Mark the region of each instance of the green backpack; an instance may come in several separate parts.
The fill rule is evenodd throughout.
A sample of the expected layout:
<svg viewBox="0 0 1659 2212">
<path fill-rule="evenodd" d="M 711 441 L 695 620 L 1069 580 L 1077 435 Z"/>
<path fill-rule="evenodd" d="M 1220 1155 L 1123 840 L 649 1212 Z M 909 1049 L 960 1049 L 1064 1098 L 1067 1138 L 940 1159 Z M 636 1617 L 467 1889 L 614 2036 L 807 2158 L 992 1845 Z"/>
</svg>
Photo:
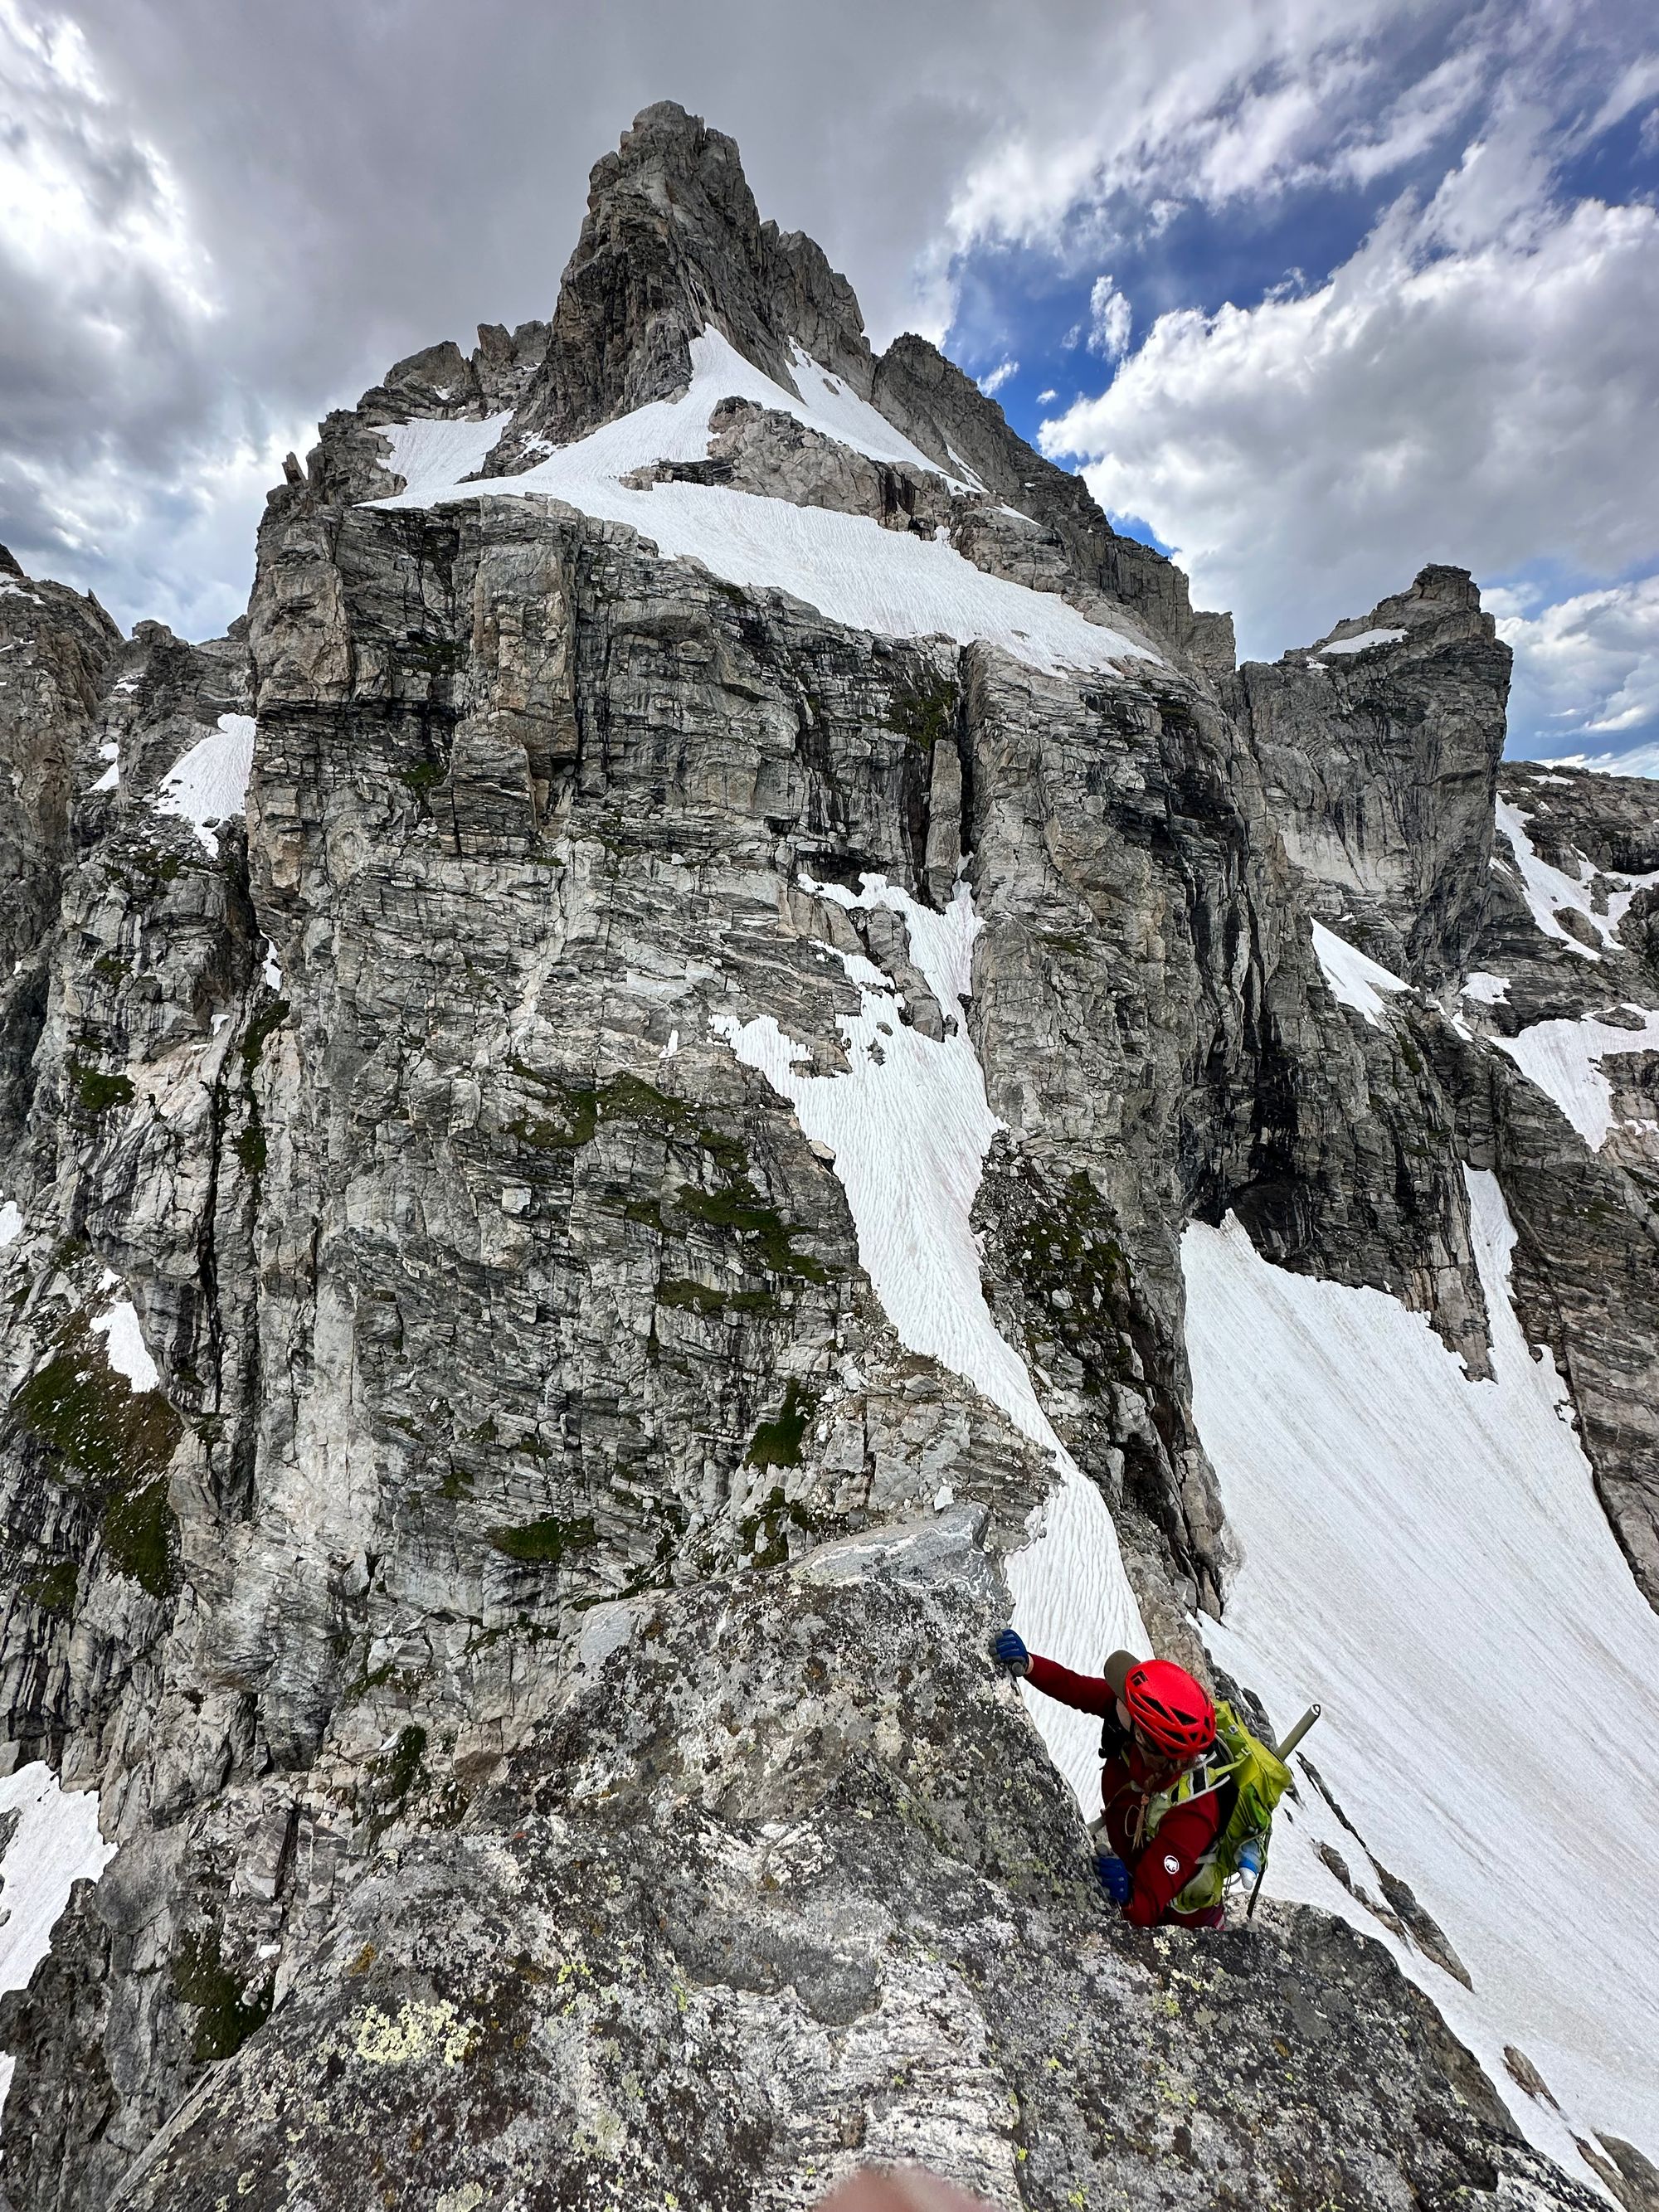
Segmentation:
<svg viewBox="0 0 1659 2212">
<path fill-rule="evenodd" d="M 1273 1815 L 1293 1778 L 1275 1752 L 1247 1729 L 1224 1700 L 1216 1706 L 1217 1747 L 1204 1768 L 1181 1778 L 1173 1790 L 1148 1807 L 1147 1834 L 1155 1833 L 1158 1822 L 1177 1803 L 1191 1802 L 1213 1792 L 1221 1799 L 1222 1825 L 1214 1845 L 1199 1863 L 1198 1871 L 1173 1901 L 1174 1909 L 1183 1913 L 1204 1911 L 1222 1903 L 1228 1881 L 1240 1872 L 1240 1854 L 1249 1843 L 1256 1844 L 1260 1864 L 1265 1868 Z"/>
</svg>

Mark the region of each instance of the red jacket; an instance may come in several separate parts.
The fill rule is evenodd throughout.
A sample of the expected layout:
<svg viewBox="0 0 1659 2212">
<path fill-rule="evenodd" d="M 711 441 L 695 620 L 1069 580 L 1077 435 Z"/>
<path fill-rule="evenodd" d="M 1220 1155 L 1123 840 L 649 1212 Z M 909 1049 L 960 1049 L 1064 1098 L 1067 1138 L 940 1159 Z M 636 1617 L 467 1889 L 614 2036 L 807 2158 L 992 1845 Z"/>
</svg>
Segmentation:
<svg viewBox="0 0 1659 2212">
<path fill-rule="evenodd" d="M 1032 1687 L 1071 1707 L 1103 1718 L 1109 1750 L 1102 1774 L 1103 1812 L 1111 1847 L 1130 1869 L 1134 1888 L 1121 1911 L 1136 1926 L 1170 1924 L 1203 1927 L 1218 1924 L 1214 1910 L 1188 1915 L 1170 1910 L 1171 1901 L 1196 1873 L 1199 1862 L 1213 1845 L 1222 1822 L 1222 1804 L 1214 1792 L 1167 1811 L 1152 1839 L 1143 1839 L 1140 1829 L 1147 1799 L 1169 1784 L 1165 1776 L 1149 1787 L 1144 1760 L 1133 1739 L 1116 1720 L 1117 1692 L 1107 1679 L 1084 1676 L 1032 1654 L 1026 1679 Z"/>
</svg>

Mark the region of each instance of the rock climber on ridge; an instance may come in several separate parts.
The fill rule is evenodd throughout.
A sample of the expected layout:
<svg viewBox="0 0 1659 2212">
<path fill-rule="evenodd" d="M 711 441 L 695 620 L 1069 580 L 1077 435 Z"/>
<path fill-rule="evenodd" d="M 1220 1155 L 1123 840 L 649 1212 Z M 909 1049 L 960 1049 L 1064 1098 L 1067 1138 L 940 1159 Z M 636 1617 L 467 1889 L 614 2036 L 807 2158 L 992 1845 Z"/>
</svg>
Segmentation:
<svg viewBox="0 0 1659 2212">
<path fill-rule="evenodd" d="M 1108 1657 L 1102 1677 L 1087 1677 L 1030 1652 L 1016 1632 L 1005 1628 L 994 1640 L 994 1656 L 1009 1672 L 1061 1704 L 1102 1718 L 1103 1808 L 1096 1871 L 1109 1898 L 1134 1926 L 1220 1927 L 1225 1917 L 1222 1902 L 1182 1895 L 1189 1887 L 1220 1888 L 1201 1881 L 1232 1810 L 1229 1773 L 1210 1774 L 1205 1764 L 1217 1741 L 1217 1710 L 1200 1682 L 1174 1662 L 1156 1658 L 1142 1662 L 1121 1650 Z"/>
</svg>

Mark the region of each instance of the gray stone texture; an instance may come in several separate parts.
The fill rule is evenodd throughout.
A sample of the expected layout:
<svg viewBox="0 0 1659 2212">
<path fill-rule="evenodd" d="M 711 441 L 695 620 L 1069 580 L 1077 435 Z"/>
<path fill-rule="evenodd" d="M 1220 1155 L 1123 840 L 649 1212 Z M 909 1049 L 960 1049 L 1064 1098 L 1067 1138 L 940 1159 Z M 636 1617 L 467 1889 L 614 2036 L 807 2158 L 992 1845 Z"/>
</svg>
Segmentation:
<svg viewBox="0 0 1659 2212">
<path fill-rule="evenodd" d="M 1320 1916 L 1273 1906 L 1214 1940 L 1135 1935 L 1097 1897 L 1079 1814 L 984 1649 L 1050 1468 L 967 1382 L 901 1344 L 873 1292 L 834 1165 L 715 1025 L 769 1013 L 828 1073 L 858 998 L 834 951 L 884 968 L 919 1031 L 945 1033 L 898 915 L 847 909 L 814 888 L 876 872 L 937 907 L 965 874 L 981 918 L 968 1024 L 1000 1121 L 974 1212 L 987 1298 L 1081 1468 L 1107 1498 L 1158 1645 L 1203 1668 L 1190 1613 L 1224 1609 L 1232 1544 L 1191 1410 L 1177 1249 L 1186 1223 L 1235 1210 L 1274 1261 L 1406 1297 L 1480 1371 L 1487 1343 L 1461 1170 L 1496 1164 L 1517 1214 L 1525 1311 L 1569 1372 L 1609 1511 L 1639 1574 L 1651 1572 L 1651 1185 L 1636 1162 L 1591 1153 L 1490 1042 L 1502 1012 L 1417 991 L 1378 1029 L 1331 996 L 1307 924 L 1343 884 L 1425 983 L 1516 946 L 1559 993 L 1579 989 L 1487 863 L 1504 665 L 1465 580 L 1437 569 L 1375 613 L 1409 638 L 1330 679 L 1290 661 L 1232 677 L 1230 626 L 1009 433 L 998 410 L 921 340 L 870 356 L 850 291 L 809 243 L 760 223 L 729 140 L 661 106 L 595 169 L 588 218 L 551 321 L 410 356 L 270 494 L 246 624 L 200 648 L 148 624 L 124 647 L 74 595 L 30 586 L 81 659 L 8 736 L 28 789 L 117 738 L 119 787 L 15 837 L 41 902 L 5 1173 L 26 1226 L 1 1257 L 0 1698 L 9 1753 L 97 1788 L 114 1862 L 77 1894 L 30 1990 L 0 2001 L 0 2046 L 16 2052 L 4 2185 L 12 2208 L 422 2205 L 473 2212 L 597 2203 L 805 2207 L 860 2159 L 917 2155 L 1000 2204 L 1448 2205 L 1504 2188 L 1537 2206 L 1591 2201 L 1522 2148 L 1491 2086 L 1379 1947 Z M 1158 643 L 1130 674 L 1041 677 L 990 647 L 853 632 L 779 592 L 740 589 L 546 498 L 465 497 L 434 511 L 384 510 L 387 421 L 518 410 L 500 461 L 684 386 L 689 338 L 710 320 L 780 381 L 796 337 L 974 489 L 866 460 L 769 410 L 723 408 L 687 478 L 949 534 L 968 556 Z M 258 718 L 246 817 L 209 852 L 150 801 L 172 761 L 224 711 Z M 161 1383 L 133 1392 L 85 1326 L 95 1297 L 133 1299 Z M 1581 846 L 1632 866 L 1649 830 L 1586 805 Z M 1433 1958 L 1450 1947 L 1400 1881 L 1377 1917 Z M 1633 996 L 1649 915 L 1625 924 Z"/>
<path fill-rule="evenodd" d="M 1384 599 L 1367 616 L 1340 623 L 1324 645 L 1385 630 L 1405 635 L 1349 653 L 1299 648 L 1272 665 L 1247 663 L 1224 689 L 1231 710 L 1250 731 L 1289 855 L 1306 879 L 1313 911 L 1341 927 L 1396 973 L 1431 985 L 1456 974 L 1486 907 L 1492 846 L 1492 789 L 1504 739 L 1510 658 L 1466 571 L 1443 567 L 1423 568 L 1408 592 Z"/>
</svg>

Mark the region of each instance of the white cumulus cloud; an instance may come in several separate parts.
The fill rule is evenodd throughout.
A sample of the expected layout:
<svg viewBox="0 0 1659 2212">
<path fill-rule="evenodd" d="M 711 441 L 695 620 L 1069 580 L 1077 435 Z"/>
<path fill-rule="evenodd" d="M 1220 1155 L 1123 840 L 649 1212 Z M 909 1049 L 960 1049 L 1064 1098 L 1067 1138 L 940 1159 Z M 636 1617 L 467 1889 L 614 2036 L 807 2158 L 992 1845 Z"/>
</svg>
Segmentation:
<svg viewBox="0 0 1659 2212">
<path fill-rule="evenodd" d="M 1132 328 L 1132 311 L 1129 301 L 1118 290 L 1112 276 L 1108 273 L 1097 278 L 1091 290 L 1088 349 L 1113 361 L 1121 357 L 1127 349 Z"/>
<path fill-rule="evenodd" d="M 1560 738 L 1609 737 L 1659 724 L 1659 573 L 1603 589 L 1583 592 L 1528 613 L 1516 608 L 1516 593 L 1492 594 L 1498 632 L 1516 653 L 1516 721 L 1540 734 Z"/>
<path fill-rule="evenodd" d="M 1041 441 L 1050 454 L 1077 456 L 1103 507 L 1143 515 L 1193 574 L 1200 601 L 1236 610 L 1244 649 L 1259 657 L 1320 635 L 1339 617 L 1364 611 L 1429 560 L 1449 560 L 1498 580 L 1547 559 L 1571 564 L 1588 580 L 1614 579 L 1659 565 L 1659 444 L 1650 434 L 1658 386 L 1650 333 L 1659 325 L 1659 214 L 1650 205 L 1540 203 L 1525 155 L 1504 148 L 1474 149 L 1425 210 L 1403 199 L 1328 282 L 1300 295 L 1161 316 L 1106 391 L 1045 424 Z"/>
<path fill-rule="evenodd" d="M 988 396 L 994 396 L 1018 372 L 1019 363 L 1016 359 L 1006 358 L 992 371 L 979 380 L 980 389 Z"/>
</svg>

